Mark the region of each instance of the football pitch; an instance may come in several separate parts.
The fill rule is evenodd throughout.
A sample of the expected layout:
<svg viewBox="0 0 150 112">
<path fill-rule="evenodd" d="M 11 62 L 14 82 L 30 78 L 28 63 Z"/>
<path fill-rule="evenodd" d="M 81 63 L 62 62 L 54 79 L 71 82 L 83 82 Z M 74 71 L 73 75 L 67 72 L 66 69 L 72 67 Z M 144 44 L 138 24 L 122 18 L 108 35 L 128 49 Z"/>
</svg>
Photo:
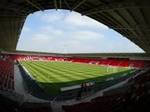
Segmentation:
<svg viewBox="0 0 150 112">
<path fill-rule="evenodd" d="M 80 84 L 84 82 L 90 82 L 92 81 L 97 82 L 104 81 L 109 78 L 115 78 L 122 77 L 125 73 L 129 73 L 131 70 L 130 68 L 118 67 L 113 67 L 103 66 L 91 64 L 78 63 L 70 62 L 55 62 L 37 61 L 20 61 L 20 63 L 27 71 L 30 76 L 37 82 L 39 86 L 45 90 L 45 92 L 49 93 L 56 94 L 60 92 L 60 88 L 75 85 Z"/>
</svg>

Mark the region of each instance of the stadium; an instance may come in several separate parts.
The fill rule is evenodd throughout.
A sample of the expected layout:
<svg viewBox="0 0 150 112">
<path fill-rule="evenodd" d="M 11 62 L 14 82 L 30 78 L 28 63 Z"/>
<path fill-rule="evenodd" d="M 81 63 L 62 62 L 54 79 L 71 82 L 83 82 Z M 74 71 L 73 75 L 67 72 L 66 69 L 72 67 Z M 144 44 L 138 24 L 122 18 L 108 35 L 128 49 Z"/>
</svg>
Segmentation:
<svg viewBox="0 0 150 112">
<path fill-rule="evenodd" d="M 150 2 L 146 0 L 78 0 L 5 0 L 1 0 L 0 3 L 0 111 L 3 112 L 101 112 L 149 112 L 150 110 L 149 106 L 150 100 L 150 83 L 149 85 L 150 78 L 150 27 Z M 125 38 L 127 38 L 141 48 L 145 53 L 50 53 L 44 52 L 22 51 L 16 50 L 17 44 L 26 19 L 29 14 L 39 11 L 43 11 L 49 9 L 62 9 L 79 12 L 80 13 L 96 20 L 100 22 L 119 33 Z"/>
</svg>

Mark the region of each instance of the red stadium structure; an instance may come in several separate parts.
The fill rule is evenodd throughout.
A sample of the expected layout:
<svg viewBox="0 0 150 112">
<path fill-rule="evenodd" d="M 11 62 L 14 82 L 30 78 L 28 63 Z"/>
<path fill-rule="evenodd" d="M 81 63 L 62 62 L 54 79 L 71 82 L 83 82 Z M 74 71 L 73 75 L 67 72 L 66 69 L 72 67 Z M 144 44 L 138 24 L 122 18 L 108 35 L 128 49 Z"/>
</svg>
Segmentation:
<svg viewBox="0 0 150 112">
<path fill-rule="evenodd" d="M 150 62 L 148 60 L 144 60 L 125 58 L 104 58 L 100 57 L 94 58 L 90 57 L 78 57 L 58 55 L 52 56 L 54 55 L 34 54 L 35 53 L 31 54 L 14 53 L 10 53 L 6 52 L 8 53 L 1 53 L 0 58 L 0 90 L 2 94 L 6 97 L 10 97 L 10 94 L 17 94 L 15 95 L 19 94 L 15 92 L 15 87 L 14 70 L 14 66 L 17 62 L 19 60 L 43 61 L 68 61 L 76 63 L 83 63 L 100 65 L 109 66 L 130 67 L 137 68 L 140 70 L 134 76 L 129 78 L 124 86 L 119 88 L 114 88 L 116 89 L 106 91 L 104 95 L 102 96 L 94 96 L 96 97 L 85 102 L 84 100 L 79 103 L 63 104 L 52 104 L 58 106 L 57 108 L 61 108 L 59 106 L 62 105 L 62 109 L 66 112 L 98 112 L 100 111 L 105 112 L 116 111 L 116 108 L 119 112 L 121 108 L 122 109 L 127 109 L 128 105 L 129 107 L 132 99 L 134 102 L 142 102 L 144 99 L 144 101 L 148 98 L 144 95 L 148 95 L 147 94 L 146 84 L 150 81 L 149 66 Z M 45 100 L 43 103 L 39 103 L 41 101 L 38 101 L 38 103 L 24 103 L 21 107 L 15 106 L 13 106 L 13 110 L 14 108 L 21 109 L 17 111 L 31 111 L 48 112 L 52 111 L 51 107 L 50 106 L 50 102 L 46 103 Z M 138 110 L 143 109 L 140 103 L 139 104 L 133 103 L 132 105 L 132 109 Z M 134 108 L 135 105 L 136 107 L 140 106 L 139 108 Z M 36 105 L 38 105 L 44 105 L 40 107 Z M 117 89 L 121 89 L 119 91 L 119 93 Z M 128 112 L 130 110 L 124 110 Z M 125 88 L 128 90 L 123 90 Z M 54 110 L 57 110 L 56 107 Z M 15 100 L 13 99 L 11 98 L 11 100 Z M 5 110 L 4 108 L 4 112 L 6 112 Z M 22 95 L 21 98 L 19 99 L 22 99 Z"/>
</svg>

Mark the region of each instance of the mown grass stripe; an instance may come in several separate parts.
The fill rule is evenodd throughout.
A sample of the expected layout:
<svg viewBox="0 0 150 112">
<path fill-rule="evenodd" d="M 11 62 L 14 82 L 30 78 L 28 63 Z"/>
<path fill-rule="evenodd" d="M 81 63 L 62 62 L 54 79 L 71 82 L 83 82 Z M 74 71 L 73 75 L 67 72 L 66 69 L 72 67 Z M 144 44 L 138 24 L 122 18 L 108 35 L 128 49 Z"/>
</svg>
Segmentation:
<svg viewBox="0 0 150 112">
<path fill-rule="evenodd" d="M 70 63 L 66 62 L 68 63 L 63 63 L 57 64 L 56 62 L 56 65 L 61 66 L 65 66 L 69 68 L 70 69 L 74 69 L 75 67 L 75 69 L 83 71 L 83 69 L 85 73 L 87 71 L 88 72 L 97 70 L 95 71 L 99 71 L 101 69 L 100 66 L 98 68 L 94 68 L 86 67 L 86 70 L 84 66 L 83 68 L 84 65 L 80 66 L 82 65 L 78 66 L 74 65 L 77 63 L 73 64 L 75 63 Z"/>
<path fill-rule="evenodd" d="M 27 64 L 31 66 L 33 67 L 31 68 L 33 68 L 40 73 L 38 73 L 40 77 L 41 76 L 45 77 L 43 81 L 44 83 L 44 81 L 47 82 L 53 82 L 58 81 L 58 82 L 62 80 L 57 79 L 59 78 L 54 77 L 51 75 L 47 75 L 48 73 L 47 74 L 45 70 L 41 68 L 36 66 L 36 65 L 28 63 Z"/>
<path fill-rule="evenodd" d="M 36 77 L 36 80 L 40 82 L 45 81 L 46 82 L 50 80 L 47 80 L 45 76 L 44 75 L 40 75 L 40 72 L 32 66 L 28 64 L 27 66 L 30 66 L 30 70 L 29 70 L 34 77 L 35 79 Z"/>
<path fill-rule="evenodd" d="M 57 72 L 61 72 L 62 74 L 66 74 L 68 76 L 69 74 L 69 78 L 75 78 L 77 80 L 83 79 L 81 78 L 82 77 L 74 73 L 68 71 L 60 70 L 55 68 L 49 67 L 45 65 L 41 66 L 43 64 L 39 64 L 41 65 L 37 65 L 43 67 L 48 70 L 51 70 Z M 87 78 L 85 77 L 84 77 L 82 78 Z M 71 74 L 72 74 L 72 75 L 71 76 Z M 83 75 L 83 74 L 82 73 L 82 75 Z"/>
<path fill-rule="evenodd" d="M 36 76 L 34 77 L 38 80 L 37 81 L 41 82 L 46 81 L 44 82 L 50 81 L 43 75 L 41 75 L 40 71 L 37 69 L 36 69 L 31 65 L 27 63 L 23 63 L 24 66 L 30 69 L 27 70 L 32 74 L 30 75 Z"/>
<path fill-rule="evenodd" d="M 105 70 L 105 72 L 100 72 L 96 74 L 96 73 L 90 73 L 88 72 L 88 73 L 81 72 L 76 70 L 76 71 L 72 71 L 72 70 L 68 69 L 69 71 L 71 71 L 71 72 L 79 73 L 83 75 L 86 75 L 86 76 L 89 75 L 90 78 L 91 76 L 93 77 L 93 76 L 103 76 L 103 75 L 106 75 L 106 70 Z M 59 71 L 61 68 L 64 68 L 65 69 L 64 67 L 62 67 L 62 66 L 59 68 L 59 66 L 58 67 L 56 66 L 57 68 L 59 68 Z M 109 72 L 107 74 L 114 73 L 113 71 Z M 49 66 L 49 63 L 46 63 L 47 66 Z M 107 69 L 106 66 L 105 69 Z M 101 71 L 100 69 L 99 71 Z M 53 66 L 52 67 L 50 66 L 52 68 Z M 66 68 L 67 71 L 67 68 Z M 92 76 L 92 75 L 94 75 Z M 82 70 L 83 71 L 83 70 Z"/>
<path fill-rule="evenodd" d="M 73 71 L 77 71 L 75 72 L 79 71 L 83 71 L 83 69 L 83 68 L 80 67 L 80 69 L 73 67 L 71 66 L 73 65 L 68 66 L 67 64 L 67 67 L 64 63 L 64 65 L 53 65 L 56 67 L 60 67 L 66 69 L 72 70 Z M 84 70 L 85 73 L 87 71 L 87 69 L 89 73 L 89 70 L 87 68 L 86 70 Z M 48 65 L 51 65 L 49 62 Z M 94 71 L 94 70 L 93 69 L 93 71 Z"/>
<path fill-rule="evenodd" d="M 77 63 L 70 63 L 69 62 L 62 64 L 63 62 L 59 64 L 59 63 L 56 62 L 54 65 L 56 64 L 59 68 L 59 66 L 64 67 L 70 68 L 68 69 L 70 70 L 75 70 L 74 68 L 77 68 L 75 69 L 79 71 L 81 70 L 82 72 L 84 69 L 85 74 L 87 70 L 87 73 L 93 72 L 92 73 L 94 72 L 94 74 L 99 74 L 101 70 L 101 74 L 102 72 L 102 70 L 105 74 L 107 67 L 105 67 L 97 65 L 98 67 L 98 68 L 90 70 L 90 68 L 86 69 L 88 68 L 85 69 L 81 67 L 83 66 L 78 67 L 80 68 L 72 67 L 75 66 L 73 65 Z M 55 63 L 53 62 L 46 62 L 51 65 L 51 63 Z M 120 69 L 117 70 L 120 71 Z M 91 66 L 93 66 L 92 64 Z M 63 66 L 61 66 L 61 65 L 62 65 Z M 68 65 L 69 65 L 70 66 L 68 66 Z M 124 71 L 124 68 L 123 69 Z M 121 69 L 121 71 L 122 71 L 122 70 Z M 67 66 L 66 66 L 66 65 L 67 65 Z"/>
<path fill-rule="evenodd" d="M 48 69 L 51 69 L 52 68 L 56 70 L 61 71 L 65 73 L 67 73 L 77 76 L 85 78 L 90 78 L 91 77 L 92 78 L 94 76 L 99 76 L 97 75 L 91 74 L 87 74 L 83 72 L 81 73 L 78 71 L 73 71 L 68 69 L 64 69 L 63 67 L 63 70 L 61 66 L 60 68 L 56 66 L 57 67 L 51 66 L 48 64 L 39 63 L 44 66 Z"/>
<path fill-rule="evenodd" d="M 51 69 L 46 68 L 45 66 L 37 65 L 35 66 L 39 66 L 37 67 L 41 68 L 49 73 L 53 73 L 50 75 L 54 74 L 53 75 L 55 78 L 60 80 L 60 82 L 63 81 L 68 81 L 77 80 L 80 78 L 78 77 L 70 77 L 70 74 L 69 74 L 62 72 L 61 72 L 57 70 Z M 34 64 L 33 64 L 34 66 L 36 65 Z"/>
</svg>

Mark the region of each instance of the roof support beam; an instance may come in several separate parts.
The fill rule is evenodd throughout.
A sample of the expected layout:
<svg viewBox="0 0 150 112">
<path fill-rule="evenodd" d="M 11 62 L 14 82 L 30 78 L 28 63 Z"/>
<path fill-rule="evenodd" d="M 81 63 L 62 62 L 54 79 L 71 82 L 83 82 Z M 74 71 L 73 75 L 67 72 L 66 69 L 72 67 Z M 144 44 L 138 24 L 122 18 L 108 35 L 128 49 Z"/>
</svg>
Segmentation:
<svg viewBox="0 0 150 112">
<path fill-rule="evenodd" d="M 132 28 L 130 24 L 118 11 L 114 11 L 115 14 L 116 12 L 115 16 L 116 14 L 117 18 L 121 19 L 119 20 L 122 21 L 123 25 L 128 28 Z M 127 30 L 129 31 L 133 32 L 131 33 L 136 36 L 136 39 L 132 40 L 135 44 L 137 40 L 140 41 L 140 44 L 141 42 L 144 46 L 146 44 L 147 46 L 147 43 L 145 43 L 142 41 L 139 40 L 141 40 L 141 36 L 142 36 L 140 31 L 134 30 Z M 127 37 L 130 39 L 132 39 L 132 37 Z"/>
<path fill-rule="evenodd" d="M 143 12 L 141 8 L 138 8 L 137 11 L 136 11 L 139 16 L 140 19 L 138 20 L 141 20 L 142 24 L 145 26 L 149 25 L 148 24 L 148 23 Z"/>
<path fill-rule="evenodd" d="M 76 6 L 73 6 L 72 10 L 75 10 L 87 1 L 88 0 L 81 0 L 74 5 Z"/>
<path fill-rule="evenodd" d="M 28 0 L 24 0 L 33 7 L 37 9 L 38 10 L 43 11 L 37 4 L 32 1 Z"/>
<path fill-rule="evenodd" d="M 122 22 L 121 24 L 120 21 L 116 20 L 113 16 L 108 13 L 104 12 L 106 13 L 101 13 L 105 15 L 102 15 L 107 18 L 108 18 L 108 21 L 111 21 L 112 26 L 110 26 L 108 27 L 116 31 L 117 31 L 126 36 L 130 36 L 131 32 L 131 31 L 128 30 L 130 29 L 119 29 L 122 28 L 123 24 L 122 26 Z M 115 27 L 114 28 L 114 26 L 115 26 Z"/>
<path fill-rule="evenodd" d="M 67 0 L 64 0 L 64 2 L 68 8 L 70 10 L 71 10 L 71 6 L 69 4 Z"/>
<path fill-rule="evenodd" d="M 105 25 L 107 25 L 109 28 L 121 33 L 122 34 L 126 36 L 129 36 L 130 35 L 130 32 L 129 31 L 127 32 L 127 30 L 121 30 L 121 29 L 117 29 L 117 27 L 121 27 L 123 25 L 117 21 L 114 21 L 115 19 L 112 16 L 107 13 L 101 13 L 101 15 L 96 15 L 96 16 L 98 16 L 98 18 L 101 18 L 101 20 L 103 20 L 103 21 L 99 21 L 103 23 L 106 23 Z M 115 28 L 111 26 L 117 26 Z M 106 20 L 109 21 L 106 23 Z M 94 16 L 95 16 L 95 15 Z"/>
<path fill-rule="evenodd" d="M 127 16 L 129 21 L 132 26 L 133 31 L 134 30 L 138 30 L 141 34 L 141 35 L 145 35 L 144 34 L 140 28 L 139 29 L 139 24 L 133 15 L 128 9 L 124 9 L 124 12 L 126 16 Z M 139 36 L 140 36 L 140 35 L 139 34 Z"/>
<path fill-rule="evenodd" d="M 115 18 L 119 19 L 117 20 L 120 21 L 122 23 L 122 27 L 131 28 L 132 28 L 127 20 L 117 11 L 111 11 L 112 15 L 116 17 Z M 137 31 L 131 31 L 133 35 L 137 36 L 139 35 L 135 32 Z M 127 30 L 129 30 L 128 28 Z"/>
<path fill-rule="evenodd" d="M 105 5 L 109 3 L 105 0 L 98 0 L 100 3 Z"/>
<path fill-rule="evenodd" d="M 54 6 L 57 11 L 58 7 L 57 0 L 53 0 L 54 2 Z"/>
<path fill-rule="evenodd" d="M 140 8 L 149 8 L 149 4 L 140 5 L 136 5 L 133 3 L 128 4 L 126 3 L 127 4 L 123 3 L 122 4 L 120 3 L 116 3 L 112 4 L 99 6 L 94 6 L 97 7 L 84 12 L 81 12 L 83 16 L 84 15 L 90 15 L 99 13 L 107 11 L 116 10 L 124 9 L 133 8 L 131 9 Z"/>
<path fill-rule="evenodd" d="M 145 33 L 143 29 L 141 31 L 141 27 L 140 29 L 139 24 L 133 15 L 129 10 L 124 10 L 126 15 L 127 15 L 128 18 L 130 22 L 134 25 L 135 25 L 135 28 L 132 30 L 138 31 L 140 35 L 136 38 L 140 37 L 139 38 L 140 40 L 142 36 L 143 38 L 143 40 L 146 39 L 146 37 Z M 143 44 L 146 43 L 144 44 L 148 45 L 148 41 L 145 40 L 145 41 L 143 41 Z M 134 26 L 133 25 L 133 27 L 134 27 Z"/>
<path fill-rule="evenodd" d="M 62 0 L 59 0 L 59 7 L 61 10 L 62 4 Z"/>
</svg>

